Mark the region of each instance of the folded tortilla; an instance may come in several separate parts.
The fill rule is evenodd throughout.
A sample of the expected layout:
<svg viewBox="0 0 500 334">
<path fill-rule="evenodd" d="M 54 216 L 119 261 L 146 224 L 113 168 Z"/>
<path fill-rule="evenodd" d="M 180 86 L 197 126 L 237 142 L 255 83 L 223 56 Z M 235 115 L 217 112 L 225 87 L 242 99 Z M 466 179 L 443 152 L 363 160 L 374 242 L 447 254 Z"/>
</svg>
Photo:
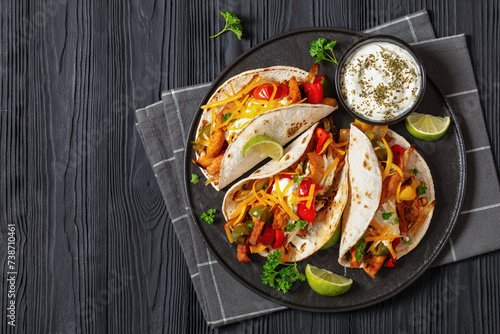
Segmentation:
<svg viewBox="0 0 500 334">
<path fill-rule="evenodd" d="M 349 163 L 349 198 L 343 216 L 343 226 L 339 257 L 339 263 L 344 266 L 350 266 L 347 255 L 352 247 L 360 240 L 374 218 L 380 221 L 383 212 L 392 211 L 387 208 L 395 208 L 395 199 L 391 198 L 379 207 L 382 190 L 382 175 L 377 157 L 369 139 L 364 133 L 355 126 L 351 124 L 350 133 L 349 151 L 347 159 Z M 423 196 L 427 199 L 427 206 L 435 201 L 435 192 L 433 180 L 429 168 L 423 158 L 416 150 L 412 150 L 410 154 L 406 169 L 418 169 L 418 173 L 415 177 L 416 181 L 425 182 L 427 190 Z M 416 231 L 409 229 L 408 234 L 411 243 L 401 242 L 394 249 L 399 259 L 417 246 L 424 236 L 430 224 L 434 208 L 432 207 L 428 213 L 422 227 Z M 391 147 L 398 144 L 406 150 L 410 148 L 410 144 L 401 136 L 389 129 L 386 134 L 394 139 L 387 143 Z M 394 222 L 395 214 L 389 222 Z"/>
<path fill-rule="evenodd" d="M 321 248 L 333 235 L 340 223 L 342 212 L 348 199 L 348 166 L 346 161 L 339 176 L 333 179 L 335 169 L 323 178 L 325 179 L 332 178 L 333 186 L 338 188 L 334 196 L 328 199 L 327 205 L 317 213 L 316 219 L 313 224 L 307 224 L 305 231 L 305 235 L 301 236 L 297 234 L 298 230 L 294 230 L 287 235 L 287 240 L 284 246 L 286 249 L 282 258 L 282 262 L 288 262 L 299 261 L 311 255 Z M 230 219 L 231 214 L 237 210 L 239 203 L 233 200 L 236 192 L 240 190 L 243 184 L 251 180 L 257 180 L 272 177 L 292 166 L 306 152 L 309 142 L 313 139 L 314 133 L 318 123 L 316 123 L 290 144 L 285 150 L 284 156 L 278 161 L 271 161 L 256 171 L 249 177 L 240 181 L 228 190 L 224 199 L 222 209 L 226 220 Z M 258 254 L 267 257 L 272 250 L 269 247 Z M 318 213 L 322 210 L 322 214 Z"/>
<path fill-rule="evenodd" d="M 277 140 L 281 145 L 285 145 L 295 138 L 312 125 L 338 108 L 320 104 L 299 103 L 270 110 L 254 118 L 242 129 L 234 130 L 235 136 L 228 146 L 223 156 L 219 175 L 214 178 L 203 168 L 199 167 L 207 179 L 213 178 L 211 184 L 217 191 L 224 188 L 264 159 L 257 155 L 243 157 L 243 149 L 248 140 L 257 135 L 267 135 Z M 206 104 L 226 99 L 242 89 L 255 75 L 259 75 L 267 81 L 289 81 L 293 76 L 301 83 L 309 73 L 301 69 L 289 66 L 276 66 L 248 71 L 231 78 L 219 87 Z M 212 123 L 212 114 L 217 115 L 225 107 L 223 105 L 204 110 L 196 134 L 196 138 L 202 132 L 203 124 Z M 196 159 L 200 159 L 200 155 L 196 154 Z"/>
</svg>

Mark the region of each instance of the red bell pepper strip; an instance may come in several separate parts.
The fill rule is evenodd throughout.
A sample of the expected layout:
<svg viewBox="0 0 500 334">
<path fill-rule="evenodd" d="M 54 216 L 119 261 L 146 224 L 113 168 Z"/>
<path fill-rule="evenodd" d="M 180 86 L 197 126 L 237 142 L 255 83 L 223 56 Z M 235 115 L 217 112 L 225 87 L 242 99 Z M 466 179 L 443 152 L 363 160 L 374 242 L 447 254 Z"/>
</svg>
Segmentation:
<svg viewBox="0 0 500 334">
<path fill-rule="evenodd" d="M 323 87 L 320 81 L 316 83 L 308 84 L 307 83 L 304 87 L 304 91 L 307 97 L 309 103 L 315 104 L 316 103 L 320 103 L 323 99 Z"/>
<path fill-rule="evenodd" d="M 315 200 L 315 196 L 313 196 L 312 204 L 310 208 L 307 208 L 306 203 L 308 201 L 302 201 L 298 203 L 297 208 L 297 214 L 299 218 L 307 221 L 310 223 L 313 223 L 316 215 L 315 204 L 314 206 Z M 305 197 L 309 196 L 310 190 L 312 183 L 312 179 L 307 178 L 303 180 L 299 186 L 299 193 L 300 197 Z M 322 190 L 322 186 L 316 185 L 315 190 Z"/>
<path fill-rule="evenodd" d="M 317 127 L 315 135 L 316 145 L 316 151 L 314 151 L 318 154 L 320 153 L 325 143 L 329 137 L 327 131 L 322 128 Z"/>
<path fill-rule="evenodd" d="M 254 88 L 253 93 L 253 97 L 256 99 L 269 101 L 271 97 L 274 90 L 274 87 L 270 84 L 265 84 Z M 289 87 L 282 84 L 276 84 L 277 88 L 276 95 L 275 93 L 274 100 L 282 99 L 281 98 L 283 97 L 287 95 L 288 95 Z"/>
<path fill-rule="evenodd" d="M 399 166 L 401 154 L 402 156 L 406 150 L 402 147 L 399 145 L 395 145 L 391 147 L 391 150 L 393 154 L 394 163 Z"/>
<path fill-rule="evenodd" d="M 275 249 L 280 248 L 283 244 L 286 238 L 284 232 L 280 230 L 275 230 L 275 240 L 273 243 L 272 248 Z"/>
<path fill-rule="evenodd" d="M 266 225 L 264 231 L 264 232 L 261 236 L 260 242 L 261 244 L 266 246 L 270 245 L 274 242 L 275 238 L 275 232 L 271 225 L 267 224 Z"/>
<path fill-rule="evenodd" d="M 325 75 L 321 75 L 317 77 L 316 77 L 313 82 L 314 83 L 321 83 L 323 79 L 326 79 Z"/>
<path fill-rule="evenodd" d="M 297 210 L 297 214 L 299 218 L 305 220 L 310 223 L 314 223 L 314 221 L 316 214 L 314 203 L 312 204 L 310 208 L 307 208 L 306 203 L 305 201 L 302 201 L 298 203 Z"/>
<path fill-rule="evenodd" d="M 300 197 L 305 197 L 309 195 L 309 191 L 312 184 L 312 180 L 308 178 L 304 178 L 299 186 L 299 193 Z"/>
</svg>

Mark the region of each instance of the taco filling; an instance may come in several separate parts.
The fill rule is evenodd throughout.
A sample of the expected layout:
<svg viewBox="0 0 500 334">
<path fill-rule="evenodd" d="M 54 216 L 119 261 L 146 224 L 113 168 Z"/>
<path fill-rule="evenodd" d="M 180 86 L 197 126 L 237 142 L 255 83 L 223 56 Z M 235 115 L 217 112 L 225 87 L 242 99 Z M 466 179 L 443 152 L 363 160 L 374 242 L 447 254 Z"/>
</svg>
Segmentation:
<svg viewBox="0 0 500 334">
<path fill-rule="evenodd" d="M 430 173 L 422 158 L 415 150 L 414 145 L 410 145 L 396 133 L 388 130 L 386 126 L 377 126 L 373 127 L 357 122 L 358 125 L 368 139 L 372 150 L 375 154 L 380 171 L 379 175 L 381 183 L 380 199 L 376 200 L 375 211 L 362 235 L 352 247 L 345 254 L 344 260 L 348 261 L 350 268 L 358 268 L 361 266 L 373 279 L 382 266 L 395 267 L 397 259 L 412 249 L 425 233 L 435 205 L 434 190 Z M 356 170 L 352 170 L 352 177 L 356 177 Z M 350 197 L 355 196 L 354 190 Z M 353 202 L 351 197 L 351 211 Z"/>
<path fill-rule="evenodd" d="M 224 225 L 229 241 L 237 243 L 237 256 L 239 261 L 250 262 L 249 253 L 259 253 L 265 257 L 275 249 L 281 249 L 283 254 L 282 261 L 287 262 L 297 261 L 311 254 L 327 242 L 335 230 L 347 198 L 347 168 L 343 168 L 345 164 L 345 156 L 349 137 L 348 130 L 338 130 L 330 117 L 310 129 L 302 136 L 298 138 L 300 151 L 295 159 L 289 159 L 288 163 L 270 162 L 276 165 L 273 171 L 262 177 L 251 177 L 241 181 L 228 191 L 223 208 L 227 221 Z"/>
<path fill-rule="evenodd" d="M 201 107 L 204 111 L 198 130 L 196 140 L 192 145 L 198 157 L 193 161 L 204 170 L 208 179 L 206 184 L 218 181 L 220 171 L 226 149 L 234 140 L 238 133 L 255 118 L 271 110 L 301 103 L 314 104 L 322 104 L 330 106 L 337 106 L 336 100 L 332 98 L 331 89 L 324 75 L 317 77 L 318 65 L 314 64 L 309 73 L 298 69 L 287 67 L 277 67 L 247 72 L 226 82 L 209 101 L 209 103 Z"/>
</svg>

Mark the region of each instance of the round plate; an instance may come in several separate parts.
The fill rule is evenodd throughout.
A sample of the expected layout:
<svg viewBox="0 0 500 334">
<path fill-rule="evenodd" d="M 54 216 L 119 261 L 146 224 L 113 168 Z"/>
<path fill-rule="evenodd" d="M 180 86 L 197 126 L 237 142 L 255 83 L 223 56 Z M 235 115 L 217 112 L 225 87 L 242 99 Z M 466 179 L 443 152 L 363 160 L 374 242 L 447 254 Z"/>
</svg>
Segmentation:
<svg viewBox="0 0 500 334">
<path fill-rule="evenodd" d="M 190 183 L 191 173 L 201 174 L 199 170 L 190 160 L 195 156 L 190 142 L 195 140 L 195 133 L 201 114 L 199 110 L 192 124 L 186 148 L 184 181 L 191 212 L 199 230 L 211 252 L 221 265 L 237 280 L 254 292 L 277 303 L 293 308 L 310 311 L 331 312 L 352 310 L 372 305 L 397 294 L 414 281 L 431 265 L 446 243 L 459 215 L 465 191 L 466 166 L 463 139 L 456 117 L 448 101 L 436 85 L 429 79 L 424 98 L 419 108 L 421 113 L 430 113 L 441 116 L 450 116 L 452 120 L 450 127 L 445 136 L 435 142 L 424 142 L 412 137 L 407 131 L 403 122 L 390 126 L 393 130 L 405 137 L 410 143 L 414 143 L 418 152 L 422 155 L 428 164 L 434 180 L 436 192 L 436 205 L 431 224 L 424 238 L 412 252 L 398 260 L 395 268 L 382 268 L 374 280 L 361 269 L 344 268 L 337 262 L 339 250 L 338 244 L 326 250 L 319 251 L 298 264 L 299 271 L 304 272 L 307 263 L 352 278 L 354 283 L 348 293 L 335 297 L 326 297 L 318 295 L 304 282 L 297 281 L 286 295 L 276 289 L 261 283 L 262 269 L 266 259 L 256 254 L 250 255 L 252 263 L 238 262 L 236 254 L 236 245 L 228 242 L 223 226 L 225 221 L 221 212 L 222 202 L 228 187 L 218 193 L 210 186 L 203 187 L 202 181 L 196 185 Z M 235 60 L 214 82 L 201 104 L 205 104 L 217 88 L 230 77 L 247 70 L 277 65 L 289 65 L 309 70 L 313 60 L 309 53 L 309 45 L 313 40 L 323 37 L 329 40 L 338 40 L 334 50 L 337 60 L 351 44 L 366 35 L 358 32 L 343 29 L 327 28 L 314 28 L 290 32 L 270 39 L 254 47 Z M 332 114 L 337 126 L 346 129 L 354 119 L 345 111 L 340 108 Z M 327 79 L 334 80 L 336 65 L 323 61 L 320 65 L 320 74 L 326 74 Z M 200 219 L 201 214 L 211 208 L 217 208 L 215 223 L 210 225 Z"/>
</svg>

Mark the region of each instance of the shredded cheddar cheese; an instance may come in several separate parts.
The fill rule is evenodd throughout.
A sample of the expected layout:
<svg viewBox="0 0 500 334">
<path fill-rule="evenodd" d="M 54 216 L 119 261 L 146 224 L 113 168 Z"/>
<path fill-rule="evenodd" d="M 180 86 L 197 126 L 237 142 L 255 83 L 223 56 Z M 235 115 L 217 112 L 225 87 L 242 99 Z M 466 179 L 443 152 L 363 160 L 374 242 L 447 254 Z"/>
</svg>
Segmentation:
<svg viewBox="0 0 500 334">
<path fill-rule="evenodd" d="M 384 181 L 388 174 L 389 174 L 392 163 L 393 156 L 392 153 L 391 149 L 384 138 L 382 138 L 382 140 L 386 149 L 387 153 L 387 160 L 386 165 L 384 171 L 382 175 L 382 181 Z"/>
<path fill-rule="evenodd" d="M 335 158 L 333 162 L 326 168 L 323 175 L 323 179 L 333 171 L 339 162 L 339 159 L 337 158 Z"/>
<path fill-rule="evenodd" d="M 308 198 L 306 205 L 307 209 L 310 209 L 314 198 L 314 190 L 316 185 L 313 183 L 310 188 L 309 195 L 307 196 Z"/>
</svg>

